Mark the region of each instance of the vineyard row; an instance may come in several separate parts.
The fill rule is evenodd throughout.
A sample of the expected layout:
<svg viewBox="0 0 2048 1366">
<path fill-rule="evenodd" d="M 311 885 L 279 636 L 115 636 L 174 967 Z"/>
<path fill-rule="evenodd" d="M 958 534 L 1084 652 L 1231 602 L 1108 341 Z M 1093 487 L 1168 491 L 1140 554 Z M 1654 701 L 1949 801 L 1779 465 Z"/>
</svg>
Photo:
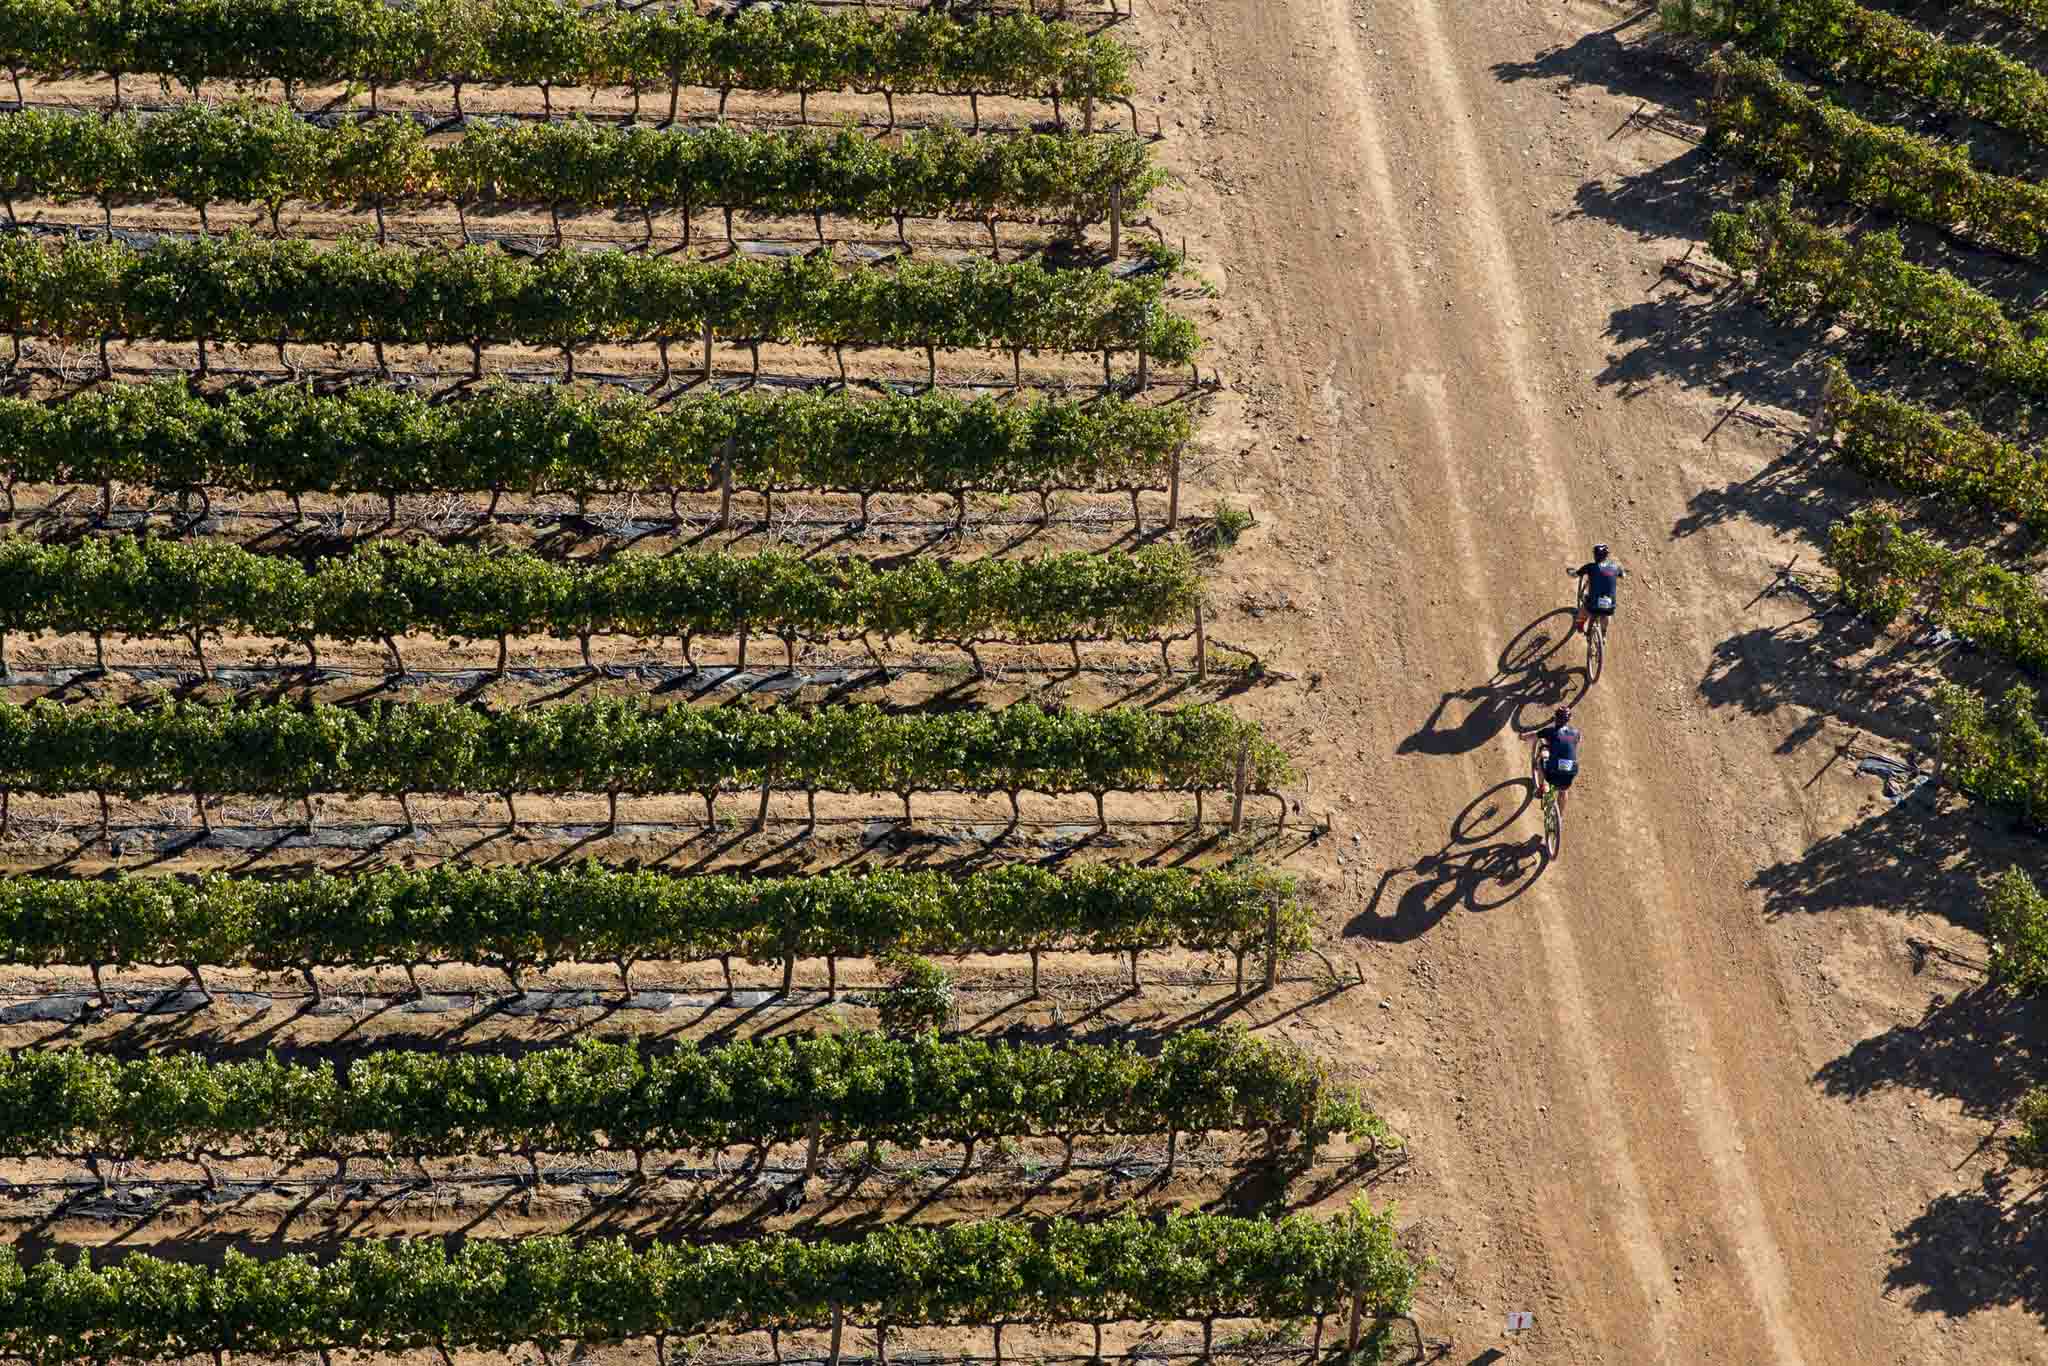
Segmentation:
<svg viewBox="0 0 2048 1366">
<path fill-rule="evenodd" d="M 1021 351 L 1139 351 L 1161 361 L 1189 364 L 1201 345 L 1193 324 L 1161 307 L 1167 270 L 1122 279 L 1100 269 L 1050 270 L 1036 263 L 906 263 L 891 269 L 841 269 L 828 250 L 800 259 L 716 264 L 616 252 L 554 253 L 534 262 L 476 246 L 442 252 L 386 249 L 355 239 L 322 249 L 304 241 L 236 237 L 161 241 L 141 251 L 117 242 L 66 239 L 53 249 L 26 235 L 0 241 L 0 323 L 13 333 L 103 344 L 114 337 L 190 340 L 205 341 L 335 344 L 396 343 L 469 347 L 480 375 L 482 347 L 493 342 L 571 348 L 610 342 L 658 342 L 666 362 L 668 344 L 721 337 L 748 344 L 772 341 L 833 349 L 855 346 Z"/>
<path fill-rule="evenodd" d="M 1781 200 L 1752 204 L 1742 213 L 1715 214 L 1708 241 L 1712 255 L 1738 271 L 1755 270 L 1755 292 L 1770 311 L 1782 317 L 1816 316 L 1833 319 L 1861 334 L 1874 348 L 1908 348 L 1979 372 L 1988 378 L 2030 393 L 2048 394 L 2048 337 L 2031 322 L 2013 322 L 1993 299 L 1950 274 L 1907 263 L 1902 242 L 1894 231 L 1870 232 L 1851 239 L 1814 224 Z"/>
<path fill-rule="evenodd" d="M 1670 30 L 1716 41 L 1731 40 L 1752 51 L 1775 58 L 1789 59 L 1819 73 L 1854 79 L 1911 96 L 1937 108 L 2008 129 L 2048 148 L 2048 75 L 1987 45 L 1949 43 L 1893 14 L 1844 0 L 1688 0 L 1665 6 L 1664 21 Z M 2044 21 L 2048 21 L 2048 0 L 2016 0 L 2037 5 Z"/>
<path fill-rule="evenodd" d="M 498 640 L 502 669 L 510 636 L 579 639 L 587 663 L 592 636 L 681 637 L 686 655 L 692 636 L 776 636 L 786 641 L 901 636 L 940 642 L 1062 643 L 1085 639 L 1157 639 L 1162 629 L 1186 623 L 1200 598 L 1201 580 L 1190 552 L 1180 547 L 943 563 L 923 558 L 887 571 L 858 560 L 814 561 L 789 553 L 632 555 L 566 563 L 523 552 L 376 543 L 307 565 L 228 543 L 120 537 L 47 546 L 15 537 L 0 542 L 0 677 L 6 673 L 6 634 L 74 633 L 189 639 L 202 656 L 205 635 L 229 632 L 298 641 L 317 657 L 317 640 L 385 642 L 420 634 L 463 640 Z"/>
<path fill-rule="evenodd" d="M 756 1331 L 835 1330 L 829 1366 L 838 1366 L 837 1331 L 848 1322 L 893 1327 L 993 1324 L 1010 1322 L 1091 1324 L 1247 1318 L 1318 1321 L 1358 1300 L 1375 1317 L 1407 1312 L 1417 1273 L 1397 1244 L 1392 1220 L 1359 1204 L 1331 1219 L 1299 1215 L 1273 1220 L 1181 1213 L 1156 1222 L 1127 1214 L 1100 1222 L 988 1220 L 936 1228 L 894 1225 L 846 1241 L 810 1242 L 779 1234 L 738 1242 L 661 1243 L 638 1250 L 621 1239 L 582 1241 L 544 1235 L 507 1242 L 468 1241 L 452 1253 L 441 1239 L 348 1244 L 324 1266 L 296 1253 L 260 1261 L 231 1249 L 217 1267 L 131 1254 L 103 1267 L 47 1256 L 23 1266 L 14 1248 L 0 1249 L 0 1351 L 42 1363 L 168 1360 L 227 1352 L 274 1357 L 343 1350 L 370 1353 L 591 1343 Z"/>
<path fill-rule="evenodd" d="M 0 703 L 0 790 L 41 794 L 109 793 L 131 798 L 181 792 L 297 797 L 313 794 L 516 793 L 701 794 L 737 787 L 795 792 L 897 793 L 941 791 L 1087 793 L 1232 789 L 1241 771 L 1251 790 L 1269 792 L 1293 775 L 1287 758 L 1251 723 L 1208 703 L 1160 711 L 1126 707 L 1089 712 L 1047 711 L 1029 702 L 991 711 L 893 715 L 871 705 L 765 709 L 650 705 L 641 699 L 611 698 L 492 714 L 457 703 L 381 703 L 361 711 L 323 703 L 220 704 L 179 702 L 135 710 L 101 703 L 68 707 L 44 698 L 24 706 Z"/>
<path fill-rule="evenodd" d="M 875 223 L 946 217 L 973 222 L 1052 219 L 1077 226 L 1106 219 L 1113 209 L 1135 217 L 1166 177 L 1137 139 L 1037 134 L 978 139 L 952 128 L 912 133 L 894 145 L 848 130 L 743 132 L 724 126 L 695 130 L 605 126 L 584 122 L 475 127 L 459 140 L 434 145 L 413 120 L 391 116 L 323 128 L 274 105 L 239 100 L 227 106 L 189 105 L 159 118 L 26 111 L 0 117 L 0 191 L 10 196 L 119 202 L 169 199 L 201 210 L 221 202 L 261 204 L 276 218 L 288 200 L 391 208 L 409 203 L 452 203 L 463 208 L 527 203 L 555 209 L 640 208 L 646 211 L 680 210 L 686 247 L 696 212 L 724 210 L 728 240 L 734 211 L 817 218 L 830 214 Z"/>
<path fill-rule="evenodd" d="M 1915 606 L 1929 623 L 2003 656 L 2035 674 L 2048 670 L 2048 600 L 2030 575 L 1996 565 L 1980 547 L 1953 551 L 1927 535 L 1907 531 L 1888 511 L 1866 508 L 1832 527 L 1822 559 L 1836 575 L 1838 591 L 1852 608 L 1884 626 Z"/>
<path fill-rule="evenodd" d="M 1839 435 L 1842 457 L 1858 471 L 1912 493 L 1929 494 L 1976 514 L 1988 513 L 2038 530 L 2048 530 L 2048 458 L 2000 439 L 1964 414 L 1940 416 L 1912 403 L 1855 388 L 1838 362 L 1833 362 L 1824 396 L 1823 419 Z"/>
<path fill-rule="evenodd" d="M 1193 431 L 1185 405 L 1142 406 L 1110 395 L 1090 402 L 965 400 L 938 392 L 860 400 L 845 391 L 712 394 L 658 405 L 633 393 L 494 383 L 459 401 L 441 402 L 412 391 L 363 385 L 323 395 L 301 385 L 277 385 L 210 399 L 173 380 L 99 389 L 54 404 L 0 397 L 0 483 L 123 483 L 148 487 L 388 495 L 509 489 L 534 494 L 656 489 L 709 490 L 724 481 L 737 488 L 1008 492 L 1157 487 Z"/>
<path fill-rule="evenodd" d="M 1964 147 L 1871 122 L 1800 90 L 1770 62 L 1728 51 L 1715 57 L 1707 67 L 1717 83 L 1709 108 L 1709 147 L 1736 156 L 1803 189 L 1861 206 L 1879 208 L 1979 245 L 2038 263 L 2048 261 L 2048 190 L 2030 180 L 1978 171 Z"/>
<path fill-rule="evenodd" d="M 428 0 L 402 9 L 379 0 L 215 0 L 208 4 L 138 3 L 134 0 L 9 0 L 0 7 L 0 68 L 48 77 L 81 72 L 159 76 L 195 89 L 205 80 L 351 86 L 376 89 L 409 83 L 454 83 L 459 112 L 461 85 L 472 83 L 671 91 L 684 87 L 792 92 L 843 90 L 1062 97 L 1082 102 L 1130 96 L 1132 49 L 1074 25 L 1016 13 L 964 22 L 935 12 L 829 11 L 801 3 L 750 7 L 732 19 L 697 15 L 689 5 L 585 9 L 569 0 Z"/>
<path fill-rule="evenodd" d="M 1259 1041 L 1240 1030 L 1176 1033 L 1154 1059 L 1125 1044 L 1066 1047 L 857 1033 L 777 1038 L 650 1054 L 634 1043 L 584 1043 L 513 1056 L 473 1056 L 380 1049 L 337 1072 L 332 1064 L 288 1065 L 275 1058 L 220 1064 L 186 1054 L 123 1060 L 74 1048 L 11 1051 L 0 1063 L 0 1156 L 111 1161 L 264 1157 L 287 1166 L 310 1160 L 525 1156 L 632 1152 L 642 1169 L 648 1152 L 707 1152 L 810 1141 L 807 1175 L 822 1154 L 843 1143 L 967 1143 L 988 1139 L 1059 1137 L 1123 1135 L 1260 1132 L 1274 1151 L 1292 1134 L 1309 1154 L 1336 1133 L 1369 1140 L 1391 1135 L 1322 1065 L 1291 1047 Z"/>
<path fill-rule="evenodd" d="M 282 881 L 212 875 L 192 881 L 161 877 L 66 880 L 17 877 L 0 881 L 0 962 L 25 966 L 91 966 L 144 964 L 311 973 L 312 967 L 365 969 L 468 963 L 496 967 L 513 982 L 561 963 L 614 964 L 628 988 L 637 962 L 721 962 L 730 988 L 732 960 L 784 965 L 786 992 L 798 958 L 1029 953 L 1036 987 L 1038 955 L 1047 951 L 1117 954 L 1164 949 L 1263 953 L 1271 964 L 1311 946 L 1315 917 L 1287 877 L 1251 865 L 1207 872 L 1098 863 L 1059 873 L 1033 865 L 1011 865 L 960 875 L 889 869 L 783 878 L 694 877 L 609 869 L 588 862 L 563 869 L 442 864 L 427 870 L 382 869 L 346 878 L 319 872 Z"/>
<path fill-rule="evenodd" d="M 2016 684 L 1994 703 L 1960 685 L 1944 684 L 1937 692 L 1935 701 L 1942 723 L 1941 755 L 1946 782 L 2011 813 L 2033 829 L 2048 829 L 2048 731 L 2044 731 L 2034 689 Z"/>
</svg>

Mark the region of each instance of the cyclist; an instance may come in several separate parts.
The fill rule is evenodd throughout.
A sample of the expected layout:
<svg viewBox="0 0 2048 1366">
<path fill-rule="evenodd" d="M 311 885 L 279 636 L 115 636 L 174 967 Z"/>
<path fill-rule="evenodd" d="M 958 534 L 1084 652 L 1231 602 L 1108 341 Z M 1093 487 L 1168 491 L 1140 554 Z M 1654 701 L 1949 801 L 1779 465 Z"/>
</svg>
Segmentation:
<svg viewBox="0 0 2048 1366">
<path fill-rule="evenodd" d="M 1580 730 L 1571 723 L 1570 707 L 1559 706 L 1550 724 L 1537 732 L 1532 743 L 1539 748 L 1542 759 L 1541 770 L 1542 782 L 1537 794 L 1540 798 L 1546 788 L 1556 788 L 1561 807 L 1566 792 L 1575 780 L 1579 769 L 1579 748 L 1583 738 Z"/>
<path fill-rule="evenodd" d="M 1574 622 L 1574 631 L 1585 631 L 1593 614 L 1611 619 L 1614 614 L 1619 584 L 1628 572 L 1612 557 L 1609 545 L 1603 543 L 1593 546 L 1591 561 L 1575 569 L 1568 569 L 1568 575 L 1582 580 L 1582 594 L 1580 608 Z"/>
</svg>

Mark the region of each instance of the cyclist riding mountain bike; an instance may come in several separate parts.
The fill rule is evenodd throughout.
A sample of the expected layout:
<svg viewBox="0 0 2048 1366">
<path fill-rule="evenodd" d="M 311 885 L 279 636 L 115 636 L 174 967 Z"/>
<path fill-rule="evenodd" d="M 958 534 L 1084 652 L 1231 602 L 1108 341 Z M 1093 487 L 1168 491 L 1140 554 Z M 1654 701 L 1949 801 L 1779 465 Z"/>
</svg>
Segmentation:
<svg viewBox="0 0 2048 1366">
<path fill-rule="evenodd" d="M 1612 556 L 1609 546 L 1603 543 L 1593 546 L 1593 560 L 1575 569 L 1569 569 L 1567 574 L 1582 580 L 1583 594 L 1581 605 L 1574 623 L 1574 631 L 1585 630 L 1592 615 L 1612 618 L 1618 598 L 1619 583 L 1628 573 Z"/>
<path fill-rule="evenodd" d="M 1559 707 L 1555 712 L 1552 723 L 1537 732 L 1533 743 L 1542 747 L 1543 758 L 1542 773 L 1546 785 L 1558 789 L 1560 796 L 1575 782 L 1579 769 L 1579 750 L 1583 737 L 1579 729 L 1571 724 L 1571 713 L 1569 707 Z"/>
</svg>

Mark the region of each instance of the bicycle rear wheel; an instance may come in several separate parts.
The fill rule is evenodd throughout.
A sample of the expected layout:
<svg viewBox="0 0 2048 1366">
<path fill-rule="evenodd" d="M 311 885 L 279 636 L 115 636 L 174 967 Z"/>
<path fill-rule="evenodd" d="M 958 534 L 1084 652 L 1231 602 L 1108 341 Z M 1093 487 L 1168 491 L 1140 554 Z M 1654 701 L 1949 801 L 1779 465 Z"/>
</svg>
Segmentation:
<svg viewBox="0 0 2048 1366">
<path fill-rule="evenodd" d="M 1561 852 L 1562 826 L 1562 804 L 1556 790 L 1552 789 L 1544 795 L 1545 844 L 1550 856 L 1555 859 Z"/>
</svg>

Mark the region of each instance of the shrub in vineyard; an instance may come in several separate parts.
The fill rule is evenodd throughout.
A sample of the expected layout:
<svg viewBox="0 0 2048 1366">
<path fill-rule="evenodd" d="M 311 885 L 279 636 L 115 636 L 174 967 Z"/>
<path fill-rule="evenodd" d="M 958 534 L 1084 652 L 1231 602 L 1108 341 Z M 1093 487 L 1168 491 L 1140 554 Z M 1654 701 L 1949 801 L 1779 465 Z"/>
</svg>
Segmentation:
<svg viewBox="0 0 2048 1366">
<path fill-rule="evenodd" d="M 1154 1221 L 1127 1214 L 1100 1221 L 983 1220 L 936 1228 L 894 1225 L 848 1240 L 809 1242 L 781 1233 L 749 1240 L 658 1243 L 640 1250 L 621 1239 L 575 1241 L 555 1236 L 465 1243 L 452 1253 L 442 1238 L 348 1244 L 324 1265 L 298 1253 L 257 1261 L 231 1248 L 217 1267 L 131 1254 L 102 1267 L 49 1255 L 23 1265 L 15 1248 L 0 1249 L 0 1351 L 44 1363 L 180 1358 L 229 1351 L 258 1355 L 540 1346 L 826 1327 L 845 1321 L 905 1327 L 1000 1323 L 1158 1323 L 1225 1316 L 1282 1321 L 1324 1317 L 1358 1300 L 1373 1318 L 1406 1313 L 1417 1279 L 1388 1217 L 1357 1204 L 1335 1218 L 1294 1215 L 1275 1220 L 1180 1212 Z"/>
<path fill-rule="evenodd" d="M 1105 954 L 1172 948 L 1204 951 L 1300 953 L 1313 942 L 1314 917 L 1287 877 L 1252 865 L 1207 872 L 1098 863 L 1060 873 L 1033 865 L 1009 865 L 960 876 L 894 869 L 846 870 L 789 878 L 691 877 L 581 865 L 558 869 L 448 864 L 424 870 L 384 869 L 346 877 L 317 872 L 283 882 L 212 874 L 195 880 L 131 876 L 88 880 L 0 879 L 0 962 L 28 966 L 161 964 L 299 972 L 316 967 L 371 969 L 447 963 L 489 964 L 516 976 L 566 963 L 615 964 L 625 974 L 642 961 L 787 963 L 798 958 L 1070 952 Z"/>
<path fill-rule="evenodd" d="M 1714 256 L 1738 271 L 1755 271 L 1755 291 L 1766 308 L 1782 318 L 1810 316 L 1832 319 L 1860 334 L 1874 350 L 1909 350 L 1973 369 L 1998 382 L 2030 393 L 2048 394 L 2048 336 L 2033 319 L 2018 323 L 2007 317 L 1996 301 L 1948 273 L 1909 264 L 1896 232 L 1866 232 L 1853 240 L 1815 225 L 1781 200 L 1750 205 L 1742 214 L 1716 213 L 1710 225 L 1709 246 Z"/>
<path fill-rule="evenodd" d="M 1021 492 L 1063 487 L 1118 489 L 1156 484 L 1193 429 L 1185 405 L 1142 406 L 1110 395 L 1088 402 L 1003 403 L 932 393 L 857 400 L 847 393 L 715 394 L 657 405 L 640 395 L 554 386 L 489 384 L 464 401 L 441 402 L 411 391 L 365 386 L 320 395 L 305 386 L 279 385 L 208 399 L 175 380 L 95 389 L 54 405 L 0 396 L 0 477 L 7 484 L 104 483 L 253 492 L 398 494 L 509 489 L 535 494 L 712 487 L 729 459 L 736 487 Z"/>
<path fill-rule="evenodd" d="M 816 1137 L 821 1150 L 848 1143 L 973 1143 L 981 1139 L 1250 1131 L 1299 1139 L 1309 1153 L 1337 1133 L 1377 1141 L 1390 1137 L 1382 1124 L 1308 1055 L 1234 1031 L 1175 1034 L 1155 1059 L 1126 1045 L 1056 1047 L 858 1033 L 765 1039 L 653 1054 L 632 1043 L 587 1043 L 512 1056 L 474 1056 L 382 1050 L 338 1070 L 331 1064 L 287 1065 L 274 1058 L 221 1064 L 186 1055 L 123 1060 L 82 1050 L 17 1050 L 0 1060 L 0 1154 L 19 1159 L 68 1158 L 98 1162 L 265 1157 L 280 1163 L 612 1152 L 715 1152 L 740 1145 L 760 1149 Z"/>
<path fill-rule="evenodd" d="M 70 240 L 52 249 L 26 236 L 0 241 L 0 312 L 14 333 L 93 343 L 116 337 L 257 343 L 410 344 L 479 348 L 492 342 L 568 348 L 602 343 L 700 341 L 705 332 L 744 343 L 1073 351 L 1144 351 L 1163 362 L 1188 363 L 1200 347 L 1193 325 L 1161 308 L 1166 271 L 1123 279 L 1099 269 L 1049 270 L 1037 263 L 913 262 L 890 270 L 842 270 L 828 250 L 799 259 L 715 264 L 628 253 L 554 253 L 532 262 L 476 246 L 442 252 L 384 249 L 356 239 L 332 246 L 237 236 L 161 241 L 141 251 L 117 242 Z"/>
<path fill-rule="evenodd" d="M 1707 67 L 1715 80 L 1715 95 L 1709 103 L 1709 147 L 1733 155 L 1814 193 L 1866 207 L 1876 207 L 2030 261 L 2048 261 L 2048 190 L 2030 180 L 1976 170 L 1966 148 L 1871 122 L 1802 92 L 1769 62 L 1730 51 L 1714 58 Z"/>
</svg>

